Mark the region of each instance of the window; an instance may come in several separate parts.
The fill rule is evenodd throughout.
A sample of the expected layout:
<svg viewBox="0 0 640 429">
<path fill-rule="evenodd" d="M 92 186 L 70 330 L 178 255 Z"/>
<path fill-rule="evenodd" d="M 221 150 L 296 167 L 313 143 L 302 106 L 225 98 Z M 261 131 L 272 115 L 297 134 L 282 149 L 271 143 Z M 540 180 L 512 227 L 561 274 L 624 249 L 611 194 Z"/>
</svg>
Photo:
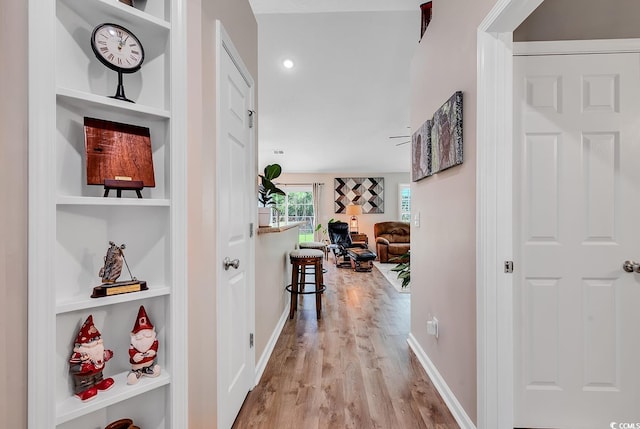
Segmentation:
<svg viewBox="0 0 640 429">
<path fill-rule="evenodd" d="M 279 187 L 286 192 L 286 196 L 277 195 L 275 199 L 275 206 L 276 210 L 273 210 L 273 223 L 277 223 L 278 219 L 280 223 L 304 222 L 299 228 L 299 242 L 306 242 L 314 240 L 313 227 L 315 223 L 314 221 L 313 198 L 311 186 L 303 186 L 288 185 Z"/>
<path fill-rule="evenodd" d="M 402 221 L 411 222 L 411 190 L 409 184 L 399 184 L 399 206 L 400 220 Z"/>
</svg>

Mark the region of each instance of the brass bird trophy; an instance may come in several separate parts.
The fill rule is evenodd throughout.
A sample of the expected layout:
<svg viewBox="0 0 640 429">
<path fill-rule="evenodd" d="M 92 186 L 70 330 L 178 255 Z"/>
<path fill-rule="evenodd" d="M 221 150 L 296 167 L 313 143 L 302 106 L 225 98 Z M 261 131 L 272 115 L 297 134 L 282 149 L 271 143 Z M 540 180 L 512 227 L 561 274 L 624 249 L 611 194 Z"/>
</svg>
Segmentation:
<svg viewBox="0 0 640 429">
<path fill-rule="evenodd" d="M 118 246 L 111 240 L 110 245 L 104 258 L 104 265 L 100 270 L 98 275 L 102 278 L 102 284 L 93 288 L 92 298 L 97 298 L 132 292 L 136 292 L 148 289 L 146 282 L 138 280 L 131 274 L 123 252 L 126 247 L 125 243 Z M 131 278 L 129 281 L 116 281 L 121 275 L 123 264 L 127 269 Z"/>
</svg>

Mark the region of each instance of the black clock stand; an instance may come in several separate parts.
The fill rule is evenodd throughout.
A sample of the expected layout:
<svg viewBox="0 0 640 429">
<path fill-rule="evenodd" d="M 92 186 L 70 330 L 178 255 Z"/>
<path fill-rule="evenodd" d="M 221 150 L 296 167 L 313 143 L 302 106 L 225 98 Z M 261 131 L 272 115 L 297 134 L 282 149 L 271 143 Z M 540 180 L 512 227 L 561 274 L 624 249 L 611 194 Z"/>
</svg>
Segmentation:
<svg viewBox="0 0 640 429">
<path fill-rule="evenodd" d="M 124 90 L 123 81 L 123 75 L 122 71 L 118 71 L 118 83 L 117 90 L 115 95 L 110 97 L 111 98 L 112 98 L 129 102 L 134 103 L 134 101 L 127 98 L 126 98 Z"/>
</svg>

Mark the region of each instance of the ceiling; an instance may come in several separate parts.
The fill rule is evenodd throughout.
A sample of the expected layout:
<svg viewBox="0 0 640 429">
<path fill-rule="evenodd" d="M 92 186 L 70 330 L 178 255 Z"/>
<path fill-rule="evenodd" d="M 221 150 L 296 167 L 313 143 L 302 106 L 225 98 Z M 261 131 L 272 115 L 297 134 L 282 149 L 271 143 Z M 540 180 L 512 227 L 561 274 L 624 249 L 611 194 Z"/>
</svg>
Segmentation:
<svg viewBox="0 0 640 429">
<path fill-rule="evenodd" d="M 414 11 L 419 10 L 419 5 L 425 1 L 407 0 L 249 0 L 252 8 L 255 14 L 278 13 L 307 13 L 330 12 L 347 12 L 378 11 Z"/>
<path fill-rule="evenodd" d="M 409 81 L 410 61 L 418 42 L 420 30 L 419 0 L 250 0 L 258 22 L 259 56 L 258 97 L 259 151 L 259 167 L 276 162 L 287 172 L 328 173 L 335 172 L 377 173 L 410 171 L 410 144 L 396 145 L 410 138 L 389 139 L 390 136 L 409 135 Z M 284 59 L 291 59 L 295 66 L 288 70 L 282 64 Z"/>
</svg>

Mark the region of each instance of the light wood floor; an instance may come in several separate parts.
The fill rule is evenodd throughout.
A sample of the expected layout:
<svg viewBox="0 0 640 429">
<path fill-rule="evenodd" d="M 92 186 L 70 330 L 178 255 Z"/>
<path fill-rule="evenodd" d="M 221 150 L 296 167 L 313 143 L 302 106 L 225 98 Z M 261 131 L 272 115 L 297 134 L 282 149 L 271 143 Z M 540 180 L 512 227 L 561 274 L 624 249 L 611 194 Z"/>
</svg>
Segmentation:
<svg viewBox="0 0 640 429">
<path fill-rule="evenodd" d="M 310 428 L 398 429 L 421 428 L 450 429 L 458 426 L 406 342 L 410 324 L 410 295 L 398 293 L 375 268 L 371 273 L 354 272 L 347 268 L 336 269 L 331 259 L 324 264 L 328 269 L 324 281 L 328 288 L 324 294 L 322 320 L 316 321 L 314 294 L 301 297 L 295 319 L 287 321 L 259 384 L 249 393 L 233 427 L 238 428 Z"/>
</svg>

